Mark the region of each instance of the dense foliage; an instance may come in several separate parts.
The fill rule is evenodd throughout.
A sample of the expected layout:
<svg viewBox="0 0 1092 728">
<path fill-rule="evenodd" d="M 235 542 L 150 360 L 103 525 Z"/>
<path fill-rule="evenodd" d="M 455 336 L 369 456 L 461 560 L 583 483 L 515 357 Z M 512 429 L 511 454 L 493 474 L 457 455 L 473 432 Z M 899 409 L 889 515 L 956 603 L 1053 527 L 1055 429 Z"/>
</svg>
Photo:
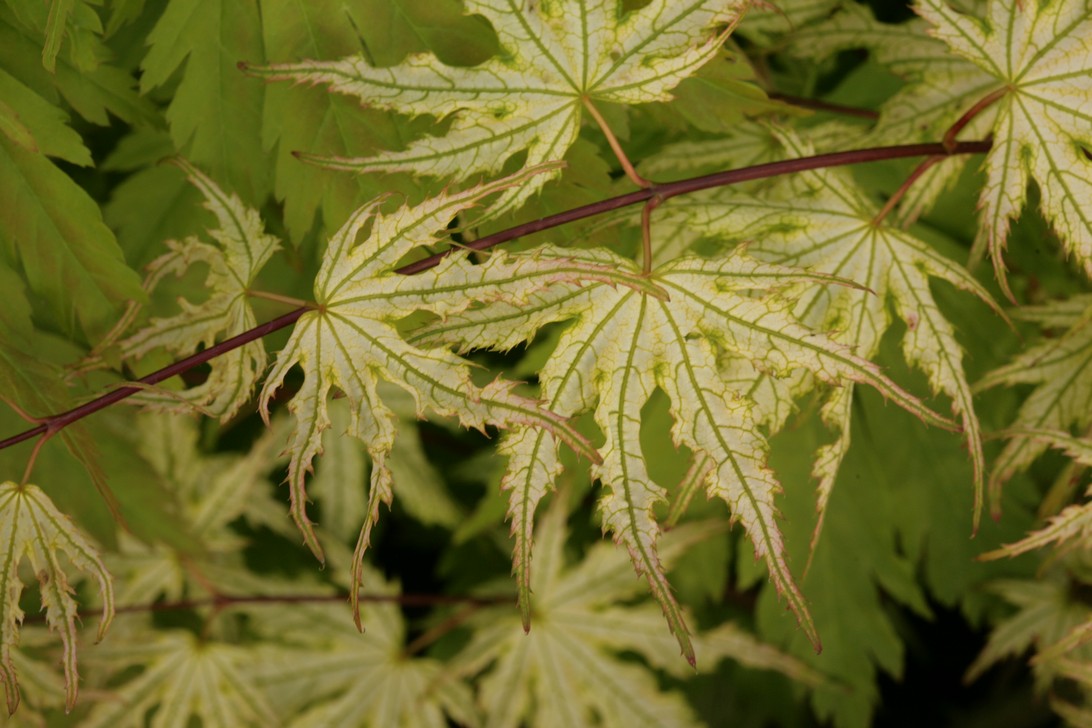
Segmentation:
<svg viewBox="0 0 1092 728">
<path fill-rule="evenodd" d="M 992 725 L 1092 724 L 1092 292 L 1092 0 L 918 0 L 907 6 L 839 0 L 314 0 L 4 0 L 0 5 L 0 510 L 0 669 L 11 725 L 94 726 L 618 725 L 869 725 L 874 719 Z"/>
</svg>

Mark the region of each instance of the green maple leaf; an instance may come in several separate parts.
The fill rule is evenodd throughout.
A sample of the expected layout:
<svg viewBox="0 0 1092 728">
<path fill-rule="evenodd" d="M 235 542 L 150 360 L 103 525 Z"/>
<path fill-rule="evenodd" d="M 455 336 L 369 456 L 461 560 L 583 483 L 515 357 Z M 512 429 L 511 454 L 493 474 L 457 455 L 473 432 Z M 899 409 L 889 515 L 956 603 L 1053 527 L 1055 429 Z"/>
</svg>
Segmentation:
<svg viewBox="0 0 1092 728">
<path fill-rule="evenodd" d="M 554 0 L 526 5 L 510 0 L 500 3 L 469 0 L 465 12 L 483 16 L 492 24 L 499 38 L 500 55 L 472 68 L 447 66 L 431 54 L 417 54 L 393 68 L 376 68 L 360 55 L 333 62 L 314 61 L 248 68 L 248 72 L 268 79 L 327 84 L 335 91 L 359 96 L 366 105 L 416 116 L 454 117 L 445 135 L 419 138 L 404 149 L 359 159 L 303 157 L 327 166 L 359 172 L 396 171 L 462 179 L 479 172 L 497 172 L 510 156 L 525 150 L 527 166 L 561 158 L 576 139 L 586 102 L 633 104 L 671 100 L 670 90 L 714 56 L 728 34 L 720 29 L 736 24 L 747 3 L 706 0 L 657 0 L 620 16 L 620 5 L 612 0 L 590 0 L 580 3 Z M 520 188 L 511 189 L 498 203 L 497 210 L 523 202 L 549 179 L 545 175 Z"/>
<path fill-rule="evenodd" d="M 684 663 L 672 658 L 673 639 L 662 631 L 659 610 L 649 602 L 619 607 L 639 594 L 640 587 L 624 554 L 604 544 L 594 544 L 578 564 L 567 564 L 563 553 L 567 535 L 565 498 L 558 496 L 535 530 L 539 553 L 533 579 L 535 626 L 526 634 L 518 616 L 505 606 L 484 610 L 467 622 L 475 630 L 468 645 L 455 657 L 449 669 L 457 674 L 489 671 L 478 679 L 488 727 L 527 725 L 550 726 L 602 725 L 607 726 L 694 725 L 698 722 L 681 694 L 661 688 L 652 673 L 637 662 L 619 657 L 622 652 L 631 653 L 681 679 L 690 671 Z M 773 669 L 810 684 L 821 678 L 799 662 L 762 643 L 728 623 L 694 638 L 703 655 L 703 666 L 711 667 L 727 656 L 759 669 Z M 707 522 L 682 525 L 664 537 L 660 552 L 664 565 L 670 567 L 687 549 L 723 529 L 721 524 Z"/>
<path fill-rule="evenodd" d="M 1059 234 L 1076 264 L 1092 277 L 1092 177 L 1092 160 L 1086 154 L 1092 147 L 1092 27 L 1092 14 L 1087 0 L 1020 3 L 1015 0 L 989 0 L 983 20 L 957 12 L 942 0 L 920 0 L 916 10 L 933 26 L 931 33 L 958 54 L 980 67 L 994 80 L 982 101 L 996 98 L 997 108 L 993 129 L 993 146 L 985 161 L 986 182 L 981 194 L 982 222 L 980 237 L 990 251 L 998 278 L 1007 291 L 1002 256 L 1011 223 L 1023 210 L 1029 180 L 1034 178 L 1041 192 L 1041 211 Z"/>
<path fill-rule="evenodd" d="M 154 349 L 164 348 L 177 355 L 186 356 L 221 339 L 237 335 L 255 327 L 258 323 L 248 300 L 249 289 L 261 269 L 279 247 L 279 240 L 264 232 L 258 212 L 244 206 L 237 196 L 226 194 L 210 179 L 188 163 L 178 159 L 178 164 L 205 198 L 205 206 L 218 220 L 219 228 L 207 232 L 217 244 L 206 243 L 192 236 L 182 241 L 167 241 L 170 252 L 151 262 L 145 287 L 151 291 L 168 274 L 180 276 L 195 264 L 206 264 L 209 269 L 206 283 L 211 295 L 198 305 L 180 299 L 181 314 L 168 318 L 153 320 L 149 325 L 119 343 L 124 356 L 139 357 Z M 233 416 L 249 398 L 266 365 L 266 353 L 262 341 L 253 341 L 213 359 L 209 376 L 204 383 L 171 396 L 149 392 L 138 395 L 141 401 L 169 408 L 197 406 L 225 420 Z"/>
<path fill-rule="evenodd" d="M 496 254 L 478 266 L 462 255 L 446 257 L 437 268 L 420 275 L 404 276 L 393 271 L 397 263 L 415 248 L 437 242 L 437 235 L 454 216 L 488 195 L 522 185 L 543 169 L 535 168 L 455 194 L 442 194 L 414 207 L 404 206 L 389 214 L 380 212 L 385 196 L 359 209 L 331 239 L 313 288 L 317 308 L 301 316 L 261 392 L 260 409 L 267 418 L 269 400 L 292 368 L 299 364 L 305 372 L 303 385 L 287 406 L 297 419 L 288 447 L 291 512 L 309 547 L 321 559 L 323 554 L 306 512 L 305 477 L 322 446 L 321 433 L 330 426 L 327 400 L 332 387 L 343 391 L 351 408 L 348 434 L 364 443 L 372 462 L 367 514 L 357 544 L 358 563 L 368 545 L 380 502 L 391 504 L 392 475 L 388 463 L 399 420 L 376 391 L 381 378 L 413 394 L 419 417 L 430 411 L 443 416 L 457 416 L 464 426 L 482 429 L 487 425 L 510 427 L 518 424 L 541 428 L 595 460 L 594 450 L 564 419 L 541 408 L 538 402 L 513 393 L 511 383 L 499 379 L 482 388 L 472 383 L 468 362 L 444 350 L 424 350 L 404 342 L 394 324 L 416 310 L 449 317 L 480 300 L 497 300 L 520 306 L 539 290 L 554 283 L 585 279 L 626 283 L 632 278 L 596 261 Z M 358 244 L 357 237 L 370 224 L 370 234 Z"/>
<path fill-rule="evenodd" d="M 18 575 L 19 564 L 27 557 L 38 580 L 42 603 L 50 629 L 60 634 L 63 645 L 63 663 L 65 678 L 65 704 L 70 711 L 75 703 L 78 687 L 76 656 L 77 626 L 77 607 L 68 578 L 58 555 L 63 552 L 72 566 L 93 576 L 98 583 L 103 602 L 103 609 L 97 635 L 101 641 L 114 615 L 112 581 L 94 546 L 50 500 L 36 485 L 21 485 L 8 481 L 0 485 L 0 594 L 4 595 L 0 601 L 0 680 L 4 684 L 9 714 L 14 712 L 19 702 L 19 692 L 12 652 L 19 644 L 19 628 L 25 613 L 18 607 L 23 584 Z"/>
<path fill-rule="evenodd" d="M 97 15 L 86 0 L 57 0 L 51 4 L 59 9 L 75 4 L 74 12 L 67 16 L 76 22 L 67 23 L 64 32 L 69 41 L 61 52 L 54 55 L 47 45 L 45 34 L 50 18 L 43 3 L 12 2 L 0 6 L 0 66 L 51 103 L 60 107 L 64 101 L 81 116 L 95 125 L 105 126 L 111 123 L 108 113 L 130 123 L 158 124 L 160 118 L 151 102 L 137 94 L 131 73 L 103 61 L 115 55 L 100 39 L 101 27 Z M 49 70 L 42 64 L 47 53 L 53 55 L 54 67 Z M 57 15 L 51 30 L 55 33 L 61 17 Z"/>
<path fill-rule="evenodd" d="M 103 669 L 143 667 L 141 672 L 111 691 L 111 699 L 98 702 L 81 725 L 87 728 L 114 728 L 141 727 L 145 725 L 145 713 L 156 707 L 150 726 L 183 726 L 196 719 L 208 726 L 282 725 L 267 698 L 254 686 L 251 676 L 257 656 L 253 650 L 219 642 L 198 639 L 188 632 L 164 630 L 150 641 L 146 631 L 133 633 L 127 643 L 106 645 L 96 653 L 95 659 Z"/>
<path fill-rule="evenodd" d="M 257 3 L 240 3 L 229 0 L 171 0 L 147 37 L 149 51 L 141 63 L 141 92 L 146 93 L 164 85 L 181 70 L 181 80 L 165 113 L 176 150 L 208 170 L 215 179 L 227 184 L 251 204 L 261 203 L 269 192 L 268 157 L 262 147 L 260 132 L 264 89 L 245 78 L 235 67 L 240 59 L 262 57 L 261 18 Z"/>
<path fill-rule="evenodd" d="M 606 488 L 599 505 L 604 527 L 628 549 L 637 572 L 645 576 L 688 660 L 695 660 L 685 623 L 656 553 L 659 526 L 651 513 L 665 491 L 649 477 L 639 443 L 642 408 L 657 386 L 670 398 L 674 444 L 687 446 L 710 466 L 701 468 L 699 481 L 710 497 L 723 498 L 754 544 L 756 555 L 765 559 L 772 580 L 817 648 L 819 640 L 788 565 L 773 501 L 780 486 L 766 464 L 767 445 L 752 414 L 752 404 L 719 375 L 718 359 L 724 353 L 747 360 L 773 376 L 784 377 L 801 368 L 830 383 L 865 382 L 930 422 L 945 422 L 883 376 L 875 366 L 797 322 L 788 311 L 789 302 L 770 293 L 774 289 L 800 283 L 838 282 L 830 277 L 762 263 L 737 253 L 720 259 L 678 258 L 650 273 L 643 288 L 555 286 L 540 293 L 528 305 L 491 304 L 456 315 L 425 329 L 419 336 L 468 348 L 487 346 L 509 349 L 548 323 L 573 319 L 539 377 L 549 409 L 569 417 L 591 410 L 607 441 L 600 449 L 604 461 L 592 470 Z M 536 504 L 552 486 L 560 470 L 557 448 L 536 431 L 518 430 L 503 441 L 500 450 L 511 458 L 503 486 L 511 491 L 509 513 L 516 542 L 514 558 L 524 622 L 530 622 L 530 562 L 532 519 Z M 594 250 L 579 253 L 588 260 L 635 272 L 634 264 L 608 252 Z"/>
<path fill-rule="evenodd" d="M 878 352 L 882 336 L 893 322 L 888 309 L 889 298 L 907 328 L 902 341 L 905 360 L 925 372 L 934 391 L 951 396 L 954 411 L 960 416 L 973 466 L 975 486 L 975 521 L 977 525 L 983 501 L 985 466 L 980 425 L 974 410 L 972 389 L 963 370 L 963 352 L 952 326 L 937 305 L 930 288 L 930 278 L 943 280 L 978 297 L 1004 316 L 987 292 L 962 266 L 943 257 L 922 240 L 898 228 L 875 223 L 878 207 L 844 170 L 827 170 L 804 172 L 759 196 L 745 196 L 726 190 L 674 204 L 666 211 L 663 224 L 671 230 L 687 227 L 690 236 L 714 235 L 726 243 L 753 241 L 746 249 L 761 259 L 844 277 L 859 283 L 864 289 L 812 286 L 796 295 L 795 314 L 809 325 L 831 332 L 832 337 L 850 346 L 857 355 L 870 359 Z M 821 448 L 813 473 L 820 480 L 818 490 L 819 529 L 839 465 L 849 448 L 852 384 L 837 390 L 823 408 L 823 420 L 839 434 L 835 442 Z M 814 153 L 810 145 L 791 133 L 776 133 L 791 156 L 800 157 Z M 792 391 L 769 397 L 777 407 Z M 780 407 L 782 414 L 773 418 L 779 425 L 787 408 Z M 734 377 L 745 381 L 748 370 Z"/>
<path fill-rule="evenodd" d="M 1009 428 L 1009 441 L 994 463 L 989 485 L 992 492 L 999 492 L 1005 482 L 1014 475 L 1027 469 L 1048 447 L 1049 439 L 1032 436 L 1039 431 L 1065 432 L 1073 427 L 1084 433 L 1092 426 L 1092 295 L 1085 294 L 1040 306 L 1017 309 L 1014 317 L 1038 323 L 1048 330 L 1064 330 L 1061 335 L 1046 339 L 1019 352 L 1011 362 L 989 373 L 975 385 L 982 389 L 999 385 L 1035 384 L 1035 388 L 1022 403 L 1014 423 Z"/>
</svg>

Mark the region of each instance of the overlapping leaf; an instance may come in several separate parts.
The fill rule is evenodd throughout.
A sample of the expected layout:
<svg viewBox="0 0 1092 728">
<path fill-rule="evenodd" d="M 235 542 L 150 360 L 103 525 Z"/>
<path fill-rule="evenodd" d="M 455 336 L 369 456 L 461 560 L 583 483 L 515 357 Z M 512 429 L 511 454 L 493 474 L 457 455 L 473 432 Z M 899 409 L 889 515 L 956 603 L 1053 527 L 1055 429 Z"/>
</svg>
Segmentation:
<svg viewBox="0 0 1092 728">
<path fill-rule="evenodd" d="M 647 603 L 622 607 L 618 603 L 632 599 L 640 588 L 620 550 L 596 543 L 580 563 L 567 565 L 563 549 L 566 537 L 564 498 L 558 498 L 536 528 L 539 549 L 533 584 L 536 596 L 534 629 L 525 635 L 518 618 L 502 606 L 484 611 L 471 620 L 475 635 L 451 665 L 456 672 L 489 671 L 480 679 L 481 699 L 489 727 L 588 725 L 594 723 L 606 726 L 695 725 L 697 720 L 679 694 L 663 690 L 648 670 L 633 661 L 619 658 L 618 652 L 629 651 L 680 678 L 688 671 L 684 663 L 668 658 L 672 639 L 661 630 L 657 607 Z M 816 674 L 794 659 L 727 625 L 694 639 L 701 651 L 703 668 L 709 668 L 728 656 L 761 669 L 775 669 L 805 682 L 815 682 Z M 679 527 L 664 538 L 660 556 L 668 567 L 690 547 L 720 530 L 721 526 L 706 521 Z"/>
<path fill-rule="evenodd" d="M 1024 3 L 1013 0 L 989 0 L 984 20 L 956 12 L 945 0 L 920 0 L 917 11 L 934 26 L 931 31 L 957 54 L 976 64 L 992 78 L 991 88 L 978 102 L 995 99 L 998 107 L 993 128 L 993 146 L 985 161 L 986 183 L 981 193 L 982 225 L 979 235 L 990 251 L 999 281 L 1006 287 L 1002 257 L 1011 221 L 1022 212 L 1030 179 L 1039 184 L 1042 212 L 1058 233 L 1077 266 L 1092 277 L 1092 160 L 1087 154 L 1092 148 L 1092 6 L 1085 0 L 1059 0 Z"/>
<path fill-rule="evenodd" d="M 484 171 L 497 172 L 508 157 L 525 150 L 527 166 L 561 158 L 576 138 L 586 101 L 631 104 L 670 100 L 670 89 L 714 56 L 727 34 L 723 29 L 735 23 L 748 3 L 742 1 L 687 0 L 683 3 L 658 0 L 621 15 L 621 6 L 612 0 L 562 1 L 523 4 L 510 0 L 469 0 L 465 12 L 486 17 L 498 34 L 502 55 L 470 68 L 451 67 L 429 54 L 414 55 L 398 66 L 377 69 L 360 55 L 334 62 L 312 61 L 248 69 L 264 78 L 328 84 L 334 91 L 356 95 L 368 105 L 414 116 L 453 117 L 445 135 L 418 139 L 402 150 L 359 159 L 312 158 L 324 165 L 361 172 L 403 170 L 425 175 L 460 178 Z M 545 175 L 506 194 L 497 207 L 520 204 L 546 181 Z"/>
<path fill-rule="evenodd" d="M 363 616 L 368 625 L 367 635 L 362 639 L 342 604 L 300 604 L 289 610 L 253 609 L 251 613 L 255 626 L 270 643 L 260 650 L 261 663 L 254 672 L 255 683 L 267 693 L 279 714 L 295 716 L 288 724 L 296 728 L 315 726 L 415 726 L 443 728 L 452 720 L 463 726 L 479 725 L 478 714 L 468 685 L 439 660 L 407 654 L 407 626 L 397 603 L 379 601 L 382 597 L 397 598 L 398 589 L 369 568 L 362 579 L 367 592 L 378 600 L 363 606 Z"/>
<path fill-rule="evenodd" d="M 266 415 L 270 397 L 279 388 L 289 370 L 298 364 L 304 369 L 304 384 L 287 405 L 297 418 L 288 448 L 292 514 L 312 551 L 321 558 L 323 554 L 306 513 L 305 477 L 315 455 L 321 451 L 321 433 L 331 425 L 326 403 L 331 388 L 336 387 L 346 395 L 352 409 L 347 433 L 365 444 L 372 461 L 369 503 L 357 546 L 358 558 L 367 547 L 380 502 L 390 504 L 392 477 L 388 463 L 398 420 L 376 391 L 381 378 L 413 393 L 419 416 L 429 411 L 445 416 L 457 416 L 464 426 L 483 429 L 488 425 L 508 427 L 520 424 L 542 429 L 594 459 L 594 450 L 560 417 L 541 408 L 537 402 L 512 392 L 512 384 L 499 379 L 481 388 L 472 382 L 468 363 L 445 350 L 422 350 L 404 342 L 394 324 L 417 309 L 448 317 L 481 300 L 502 301 L 519 306 L 541 289 L 554 283 L 584 279 L 626 281 L 603 261 L 560 260 L 552 256 L 512 257 L 500 254 L 477 266 L 464 256 L 449 256 L 434 269 L 422 275 L 402 276 L 392 269 L 412 249 L 436 242 L 438 234 L 456 214 L 488 195 L 525 183 L 543 169 L 531 169 L 460 193 L 440 195 L 414 207 L 403 206 L 391 214 L 380 213 L 383 197 L 359 209 L 331 239 L 314 286 L 317 308 L 301 316 L 261 392 L 261 411 Z M 371 232 L 358 245 L 357 238 L 368 224 Z"/>
<path fill-rule="evenodd" d="M 208 232 L 217 244 L 209 244 L 194 237 L 166 243 L 171 251 L 152 262 L 146 286 L 150 291 L 168 274 L 182 275 L 193 264 L 206 264 L 209 269 L 206 284 L 212 293 L 199 305 L 180 299 L 181 313 L 170 318 L 153 320 L 148 326 L 121 342 L 121 349 L 126 356 L 140 356 L 160 346 L 178 355 L 189 355 L 200 347 L 209 347 L 218 340 L 242 333 L 256 326 L 257 322 L 248 300 L 249 289 L 260 270 L 279 247 L 278 239 L 264 232 L 258 213 L 247 207 L 234 195 L 225 193 L 210 179 L 188 163 L 179 161 L 191 181 L 205 196 L 205 206 L 217 217 L 219 228 Z M 208 380 L 173 397 L 152 393 L 142 394 L 142 400 L 177 409 L 179 401 L 202 408 L 224 420 L 230 418 L 249 398 L 266 365 L 266 351 L 260 340 L 229 351 L 213 360 Z"/>
<path fill-rule="evenodd" d="M 98 583 L 103 603 L 102 616 L 97 633 L 100 640 L 108 629 L 114 613 L 112 581 L 94 546 L 36 485 L 21 485 L 8 481 L 0 485 L 0 620 L 0 679 L 4 686 L 9 714 L 13 713 L 19 702 L 19 691 L 12 653 L 19 641 L 19 628 L 24 616 L 18 603 L 24 586 L 18 575 L 19 565 L 26 557 L 38 579 L 42 602 L 49 627 L 60 635 L 64 648 L 63 657 L 66 707 L 71 710 L 75 702 L 78 688 L 78 677 L 76 661 L 77 607 L 70 584 L 59 555 L 63 552 L 72 566 L 91 575 Z"/>
<path fill-rule="evenodd" d="M 81 329 L 93 341 L 107 329 L 121 302 L 141 296 L 137 275 L 126 266 L 114 236 L 103 223 L 101 214 L 91 197 L 46 157 L 51 156 L 84 166 L 91 163 L 90 155 L 77 134 L 65 124 L 65 114 L 18 78 L 5 71 L 0 58 L 0 165 L 6 172 L 0 176 L 0 248 L 6 261 L 20 265 L 40 310 L 57 326 L 71 332 Z M 3 27 L 0 22 L 0 46 Z"/>
<path fill-rule="evenodd" d="M 279 726 L 281 722 L 264 695 L 255 687 L 251 675 L 258 657 L 255 651 L 230 644 L 198 639 L 187 632 L 165 630 L 151 642 L 143 635 L 102 649 L 95 659 L 102 667 L 127 668 L 140 666 L 143 670 L 113 691 L 112 699 L 98 702 L 81 725 L 87 728 L 138 728 L 146 725 L 145 715 L 152 707 L 157 709 L 150 723 L 155 728 L 188 725 L 191 720 L 200 720 L 205 726 Z"/>
<path fill-rule="evenodd" d="M 673 205 L 665 216 L 667 226 L 687 226 L 692 234 L 712 234 L 728 242 L 756 240 L 747 250 L 766 260 L 837 275 L 858 282 L 865 290 L 842 287 L 813 287 L 798 294 L 794 313 L 810 325 L 827 330 L 863 358 L 876 354 L 882 336 L 892 323 L 888 308 L 888 298 L 907 327 L 902 350 L 908 362 L 926 372 L 933 390 L 947 394 L 961 418 L 975 472 L 976 518 L 981 508 L 985 466 L 980 427 L 972 402 L 972 391 L 962 368 L 963 353 L 953 328 L 938 307 L 930 289 L 929 278 L 941 279 L 982 299 L 1000 312 L 987 292 L 960 265 L 941 256 L 926 243 L 902 230 L 874 222 L 879 209 L 847 175 L 834 169 L 802 173 L 760 198 L 722 192 Z M 839 433 L 837 441 L 821 450 L 813 473 L 819 478 L 819 513 L 823 513 L 840 463 L 849 445 L 851 386 L 836 391 L 823 409 L 823 419 Z M 782 141 L 792 157 L 811 154 L 810 146 L 791 134 L 782 134 Z"/>
<path fill-rule="evenodd" d="M 794 284 L 836 283 L 838 279 L 758 262 L 739 253 L 713 260 L 683 256 L 652 272 L 643 288 L 614 288 L 602 284 L 583 290 L 559 285 L 536 295 L 527 305 L 492 304 L 452 316 L 421 334 L 465 349 L 484 345 L 508 349 L 550 322 L 574 319 L 539 376 L 549 408 L 562 415 L 593 411 L 607 442 L 600 448 L 604 461 L 592 470 L 607 489 L 599 503 L 604 527 L 628 548 L 636 570 L 645 576 L 686 656 L 694 660 L 681 609 L 672 595 L 655 549 L 659 527 L 651 512 L 665 491 L 649 478 L 639 442 L 641 410 L 657 386 L 670 398 L 674 441 L 713 463 L 701 473 L 707 494 L 724 500 L 753 542 L 756 555 L 765 559 L 772 579 L 815 645 L 819 644 L 804 601 L 791 576 L 775 514 L 774 497 L 780 487 L 766 464 L 767 446 L 751 414 L 752 402 L 733 390 L 719 374 L 718 357 L 726 353 L 748 361 L 774 377 L 784 377 L 801 368 L 830 383 L 864 382 L 876 387 L 898 403 L 932 422 L 945 422 L 883 376 L 875 366 L 798 323 L 789 312 L 790 304 L 769 291 Z M 518 430 L 502 442 L 501 451 L 511 458 L 503 486 L 511 490 L 509 512 L 516 541 L 514 558 L 525 625 L 530 619 L 530 563 L 532 517 L 537 503 L 552 486 L 560 468 L 556 447 L 534 430 Z M 605 251 L 580 252 L 585 259 L 636 272 L 632 263 Z"/>
<path fill-rule="evenodd" d="M 180 512 L 177 517 L 186 534 L 201 546 L 185 554 L 168 544 L 141 542 L 125 533 L 120 536 L 118 553 L 106 557 L 112 571 L 119 577 L 118 600 L 123 605 L 148 605 L 160 598 L 175 600 L 207 593 L 209 578 L 207 573 L 195 582 L 194 574 L 202 572 L 206 565 L 240 566 L 235 557 L 244 545 L 243 539 L 228 527 L 232 521 L 266 512 L 272 500 L 266 475 L 272 470 L 284 428 L 275 427 L 264 433 L 245 455 L 231 453 L 209 454 L 201 451 L 198 442 L 199 431 L 196 419 L 183 415 L 143 414 L 136 421 L 141 434 L 138 448 L 153 472 L 158 473 L 179 502 Z"/>
<path fill-rule="evenodd" d="M 976 386 L 982 388 L 1004 385 L 1035 384 L 1035 388 L 1023 402 L 1012 426 L 1012 437 L 996 460 L 990 478 L 990 491 L 999 491 L 1006 480 L 1027 468 L 1049 445 L 1044 439 L 1020 433 L 1043 431 L 1067 432 L 1072 428 L 1084 433 L 1092 426 L 1092 295 L 1083 295 L 1045 305 L 1018 309 L 1016 317 L 1038 323 L 1048 330 L 1064 330 L 1059 336 L 1045 339 L 1017 354 L 1012 362 L 987 374 Z"/>
<path fill-rule="evenodd" d="M 141 92 L 146 93 L 166 85 L 177 75 L 181 76 L 166 113 L 175 149 L 210 172 L 216 179 L 224 181 L 250 204 L 262 203 L 269 190 L 269 158 L 262 148 L 260 130 L 264 89 L 239 73 L 236 64 L 243 58 L 260 58 L 262 53 L 261 18 L 258 3 L 240 3 L 229 0 L 171 0 L 147 37 L 149 51 L 141 63 Z"/>
</svg>

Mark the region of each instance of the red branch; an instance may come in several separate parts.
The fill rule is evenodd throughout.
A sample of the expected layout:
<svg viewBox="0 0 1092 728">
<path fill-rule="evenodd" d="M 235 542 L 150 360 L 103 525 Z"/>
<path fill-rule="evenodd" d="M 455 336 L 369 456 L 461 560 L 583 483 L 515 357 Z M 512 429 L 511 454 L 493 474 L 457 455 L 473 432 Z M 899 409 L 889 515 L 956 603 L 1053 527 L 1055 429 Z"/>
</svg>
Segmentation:
<svg viewBox="0 0 1092 728">
<path fill-rule="evenodd" d="M 654 183 L 650 187 L 545 217 L 489 235 L 399 268 L 397 273 L 413 275 L 435 267 L 444 257 L 459 250 L 484 250 L 517 238 L 658 198 L 662 200 L 703 190 L 803 171 L 909 157 L 978 154 L 990 151 L 991 141 L 912 144 L 824 154 L 751 166 L 667 183 Z M 231 350 L 295 323 L 309 308 L 301 307 L 137 380 L 142 384 L 153 385 L 193 368 Z M 51 436 L 70 424 L 142 391 L 142 387 L 122 386 L 76 408 L 45 418 L 42 424 L 0 441 L 0 450 L 41 435 Z"/>
</svg>

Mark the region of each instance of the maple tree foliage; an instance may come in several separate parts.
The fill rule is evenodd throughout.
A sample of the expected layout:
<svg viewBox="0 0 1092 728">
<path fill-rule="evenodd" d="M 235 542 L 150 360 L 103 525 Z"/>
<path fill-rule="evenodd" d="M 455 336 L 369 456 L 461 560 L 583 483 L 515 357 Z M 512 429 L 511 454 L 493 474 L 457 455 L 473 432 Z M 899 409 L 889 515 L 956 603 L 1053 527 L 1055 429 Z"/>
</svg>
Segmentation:
<svg viewBox="0 0 1092 728">
<path fill-rule="evenodd" d="M 729 723 L 869 725 L 896 690 L 913 690 L 917 621 L 957 613 L 973 650 L 963 676 L 1012 694 L 1029 715 L 1092 723 L 1092 503 L 1092 187 L 1092 4 L 1087 0 L 914 0 L 898 7 L 850 0 L 535 0 L 321 0 L 313 2 L 2 0 L 0 7 L 0 485 L 0 674 L 12 725 L 684 725 Z M 916 699 L 917 722 L 940 723 L 971 708 Z M 992 669 L 1006 659 L 1028 665 L 1024 679 Z M 882 687 L 881 672 L 909 684 Z"/>
</svg>

